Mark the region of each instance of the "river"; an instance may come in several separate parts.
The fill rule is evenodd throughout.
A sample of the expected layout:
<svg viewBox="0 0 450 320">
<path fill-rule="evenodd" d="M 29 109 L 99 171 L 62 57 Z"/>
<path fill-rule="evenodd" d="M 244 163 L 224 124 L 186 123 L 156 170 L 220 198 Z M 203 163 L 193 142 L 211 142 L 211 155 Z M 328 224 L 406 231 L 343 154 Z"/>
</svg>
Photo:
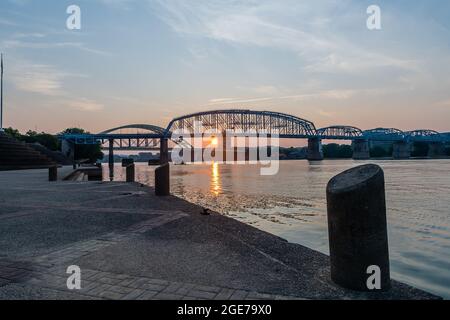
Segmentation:
<svg viewBox="0 0 450 320">
<path fill-rule="evenodd" d="M 331 177 L 351 167 L 369 162 L 346 160 L 331 160 L 312 163 L 305 161 L 280 161 L 280 170 L 276 176 L 261 176 L 259 167 L 255 165 L 188 165 L 171 167 L 171 181 L 173 194 L 281 237 L 291 242 L 306 246 L 324 253 L 328 253 L 328 242 L 326 208 L 326 185 Z M 395 161 L 369 161 L 378 164 L 384 169 L 386 181 L 391 272 L 393 278 L 450 299 L 450 160 L 415 160 Z M 154 186 L 154 168 L 138 163 L 136 172 L 138 182 Z M 116 166 L 115 180 L 123 180 L 123 168 Z"/>
</svg>

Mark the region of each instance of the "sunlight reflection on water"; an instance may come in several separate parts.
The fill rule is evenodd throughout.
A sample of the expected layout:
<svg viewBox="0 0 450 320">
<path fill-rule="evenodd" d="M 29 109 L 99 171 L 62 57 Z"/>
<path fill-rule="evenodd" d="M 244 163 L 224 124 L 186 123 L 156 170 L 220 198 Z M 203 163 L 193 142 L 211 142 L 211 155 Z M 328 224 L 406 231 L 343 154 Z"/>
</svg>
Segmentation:
<svg viewBox="0 0 450 320">
<path fill-rule="evenodd" d="M 275 176 L 261 176 L 257 165 L 205 165 L 171 166 L 172 192 L 178 196 L 284 238 L 292 242 L 301 244 L 328 254 L 328 243 L 325 187 L 331 177 L 353 166 L 365 163 L 360 161 L 344 160 L 342 161 L 324 161 L 311 164 L 305 161 L 281 161 L 280 172 Z M 381 165 L 385 171 L 386 183 L 390 249 L 392 276 L 396 279 L 419 287 L 450 299 L 450 200 L 447 193 L 450 188 L 450 160 L 415 160 L 413 161 L 370 161 Z M 137 181 L 150 185 L 154 184 L 154 168 L 137 164 Z M 123 169 L 119 165 L 115 168 L 117 180 L 123 180 Z"/>
</svg>

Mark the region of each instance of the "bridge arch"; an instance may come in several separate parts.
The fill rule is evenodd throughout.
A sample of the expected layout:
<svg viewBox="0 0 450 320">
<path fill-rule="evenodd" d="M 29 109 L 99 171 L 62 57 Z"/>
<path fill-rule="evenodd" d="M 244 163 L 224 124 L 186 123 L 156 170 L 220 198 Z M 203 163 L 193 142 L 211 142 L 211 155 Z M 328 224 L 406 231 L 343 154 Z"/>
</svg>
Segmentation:
<svg viewBox="0 0 450 320">
<path fill-rule="evenodd" d="M 432 142 L 444 140 L 440 133 L 436 131 L 427 129 L 420 129 L 418 130 L 417 130 L 405 132 L 406 138 L 411 141 L 415 141 Z"/>
<path fill-rule="evenodd" d="M 362 130 L 356 127 L 350 126 L 346 126 L 339 125 L 335 126 L 331 126 L 323 128 L 317 130 L 317 134 L 319 138 L 324 139 L 347 139 L 362 138 L 363 134 Z"/>
<path fill-rule="evenodd" d="M 147 130 L 155 133 L 158 134 L 164 135 L 165 131 L 165 129 L 158 126 L 146 124 L 130 124 L 132 125 L 127 125 L 110 129 L 109 129 L 98 134 L 108 134 L 119 130 L 126 129 L 138 129 Z"/>
<path fill-rule="evenodd" d="M 202 112 L 187 115 L 176 118 L 171 121 L 166 130 L 167 134 L 178 129 L 193 130 L 194 122 L 201 122 L 205 129 L 230 130 L 240 130 L 247 131 L 251 130 L 260 131 L 265 131 L 268 133 L 278 133 L 281 137 L 304 138 L 311 137 L 316 135 L 316 128 L 312 122 L 298 117 L 278 112 L 246 110 L 240 109 L 230 109 L 228 110 L 218 110 Z"/>
<path fill-rule="evenodd" d="M 374 128 L 376 129 L 372 129 L 363 131 L 363 135 L 368 139 L 374 141 L 399 141 L 404 139 L 405 135 L 405 133 L 401 130 L 394 128 Z"/>
</svg>

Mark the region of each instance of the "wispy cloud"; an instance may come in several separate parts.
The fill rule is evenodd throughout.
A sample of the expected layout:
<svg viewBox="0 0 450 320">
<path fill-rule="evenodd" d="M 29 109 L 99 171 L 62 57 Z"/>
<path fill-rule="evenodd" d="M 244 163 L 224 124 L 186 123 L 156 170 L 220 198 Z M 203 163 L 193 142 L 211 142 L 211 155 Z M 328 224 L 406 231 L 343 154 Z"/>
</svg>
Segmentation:
<svg viewBox="0 0 450 320">
<path fill-rule="evenodd" d="M 63 87 L 63 80 L 70 75 L 60 71 L 53 67 L 48 65 L 28 63 L 22 63 L 17 65 L 16 69 L 12 73 L 12 80 L 16 87 L 20 90 L 28 92 L 42 94 L 40 95 L 56 96 L 65 94 Z"/>
<path fill-rule="evenodd" d="M 322 116 L 325 117 L 331 117 L 335 116 L 336 113 L 334 112 L 327 111 L 320 109 L 319 109 L 317 113 Z"/>
<path fill-rule="evenodd" d="M 327 91 L 322 91 L 314 93 L 296 94 L 280 96 L 250 97 L 252 98 L 217 98 L 208 100 L 208 105 L 220 105 L 239 104 L 261 102 L 265 101 L 286 100 L 304 101 L 306 100 L 317 99 L 342 100 L 349 99 L 359 92 L 358 91 L 352 90 L 331 90 Z"/>
<path fill-rule="evenodd" d="M 137 2 L 134 0 L 97 0 L 101 3 L 105 5 L 110 7 L 119 9 L 124 10 L 129 10 L 131 6 L 134 2 Z"/>
<path fill-rule="evenodd" d="M 0 17 L 0 25 L 13 26 L 17 26 L 17 23 L 11 21 L 11 20 L 3 18 Z"/>
<path fill-rule="evenodd" d="M 78 98 L 78 99 L 66 101 L 65 103 L 70 107 L 77 110 L 91 112 L 100 111 L 104 109 L 104 105 L 96 102 L 92 100 L 83 98 Z"/>
<path fill-rule="evenodd" d="M 355 44 L 349 39 L 343 38 L 341 33 L 336 33 L 336 22 L 328 18 L 331 14 L 342 2 L 331 1 L 327 0 L 306 5 L 299 1 L 265 1 L 227 2 L 214 0 L 189 2 L 185 1 L 160 1 L 151 1 L 152 5 L 157 3 L 160 10 L 160 17 L 176 32 L 188 36 L 208 38 L 233 44 L 273 48 L 291 51 L 297 53 L 306 64 L 305 70 L 312 72 L 359 72 L 384 66 L 410 70 L 416 68 L 416 62 L 410 59 L 406 60 L 387 53 L 383 53 L 381 48 L 376 52 Z M 360 14 L 361 21 L 364 21 L 364 10 Z M 365 26 L 361 25 L 362 31 Z"/>
<path fill-rule="evenodd" d="M 73 73 L 62 71 L 54 66 L 48 65 L 31 63 L 27 61 L 22 61 L 16 63 L 11 72 L 12 79 L 13 83 L 18 90 L 31 93 L 36 94 L 50 98 L 57 99 L 59 105 L 82 111 L 90 112 L 103 110 L 104 105 L 93 100 L 85 98 L 75 94 L 68 89 L 66 82 L 69 78 L 86 78 L 86 75 Z"/>
<path fill-rule="evenodd" d="M 101 50 L 93 49 L 89 47 L 85 44 L 81 42 L 36 42 L 32 41 L 12 40 L 4 40 L 1 46 L 6 49 L 28 48 L 29 49 L 44 49 L 59 48 L 78 49 L 89 53 L 107 56 L 111 55 L 110 53 Z"/>
</svg>

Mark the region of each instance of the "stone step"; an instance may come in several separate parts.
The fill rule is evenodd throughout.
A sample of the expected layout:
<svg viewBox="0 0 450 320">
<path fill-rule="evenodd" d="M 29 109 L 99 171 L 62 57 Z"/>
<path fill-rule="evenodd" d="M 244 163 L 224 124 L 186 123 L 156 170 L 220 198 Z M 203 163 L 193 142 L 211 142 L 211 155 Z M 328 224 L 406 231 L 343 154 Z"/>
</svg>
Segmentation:
<svg viewBox="0 0 450 320">
<path fill-rule="evenodd" d="M 30 147 L 23 142 L 18 141 L 4 134 L 0 134 L 0 170 L 11 170 L 18 169 L 16 170 L 35 168 L 46 168 L 57 164 L 41 152 L 40 152 Z"/>
</svg>

